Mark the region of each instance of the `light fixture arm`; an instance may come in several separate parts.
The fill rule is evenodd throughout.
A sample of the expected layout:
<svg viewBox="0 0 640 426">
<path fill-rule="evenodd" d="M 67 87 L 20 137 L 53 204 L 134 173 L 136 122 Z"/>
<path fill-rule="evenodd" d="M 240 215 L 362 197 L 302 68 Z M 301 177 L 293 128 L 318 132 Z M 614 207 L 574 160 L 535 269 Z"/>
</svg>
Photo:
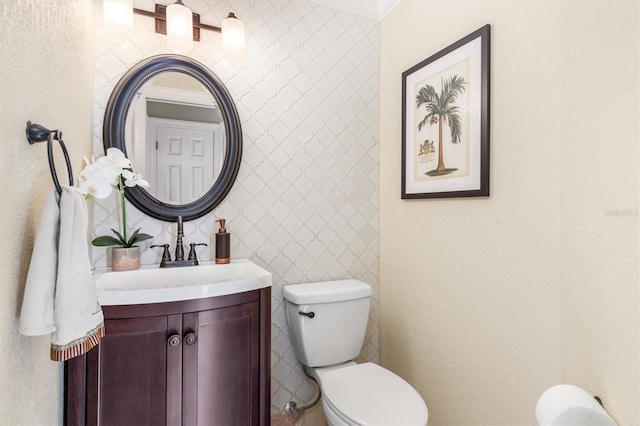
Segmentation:
<svg viewBox="0 0 640 426">
<path fill-rule="evenodd" d="M 134 15 L 135 14 L 148 17 L 155 19 L 155 33 L 166 34 L 166 6 L 157 4 L 156 3 L 154 12 L 152 12 L 136 8 L 133 8 Z M 214 26 L 206 24 L 200 22 L 200 15 L 192 12 L 194 33 L 193 38 L 194 41 L 200 41 L 200 29 L 221 33 L 221 27 Z"/>
</svg>

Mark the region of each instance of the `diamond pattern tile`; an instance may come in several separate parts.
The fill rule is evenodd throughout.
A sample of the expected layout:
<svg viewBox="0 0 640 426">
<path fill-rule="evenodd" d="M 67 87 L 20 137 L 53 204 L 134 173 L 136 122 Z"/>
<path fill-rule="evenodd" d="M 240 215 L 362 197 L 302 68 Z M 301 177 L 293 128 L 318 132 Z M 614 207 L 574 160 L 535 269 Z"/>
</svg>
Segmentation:
<svg viewBox="0 0 640 426">
<path fill-rule="evenodd" d="M 232 9 L 245 22 L 247 33 L 247 63 L 239 68 L 222 58 L 219 34 L 203 32 L 203 39 L 188 55 L 209 67 L 226 85 L 236 103 L 242 122 L 244 146 L 242 163 L 236 183 L 226 199 L 212 214 L 185 224 L 185 242 L 212 242 L 216 218 L 225 216 L 232 236 L 231 257 L 250 259 L 273 273 L 272 328 L 272 414 L 280 413 L 287 401 L 296 400 L 300 406 L 314 397 L 315 387 L 304 376 L 291 348 L 282 296 L 282 287 L 288 284 L 356 277 L 374 286 L 374 295 L 361 360 L 378 361 L 378 134 L 379 28 L 375 21 L 302 0 L 189 0 L 185 3 L 201 16 L 201 21 L 215 25 Z M 97 20 L 95 39 L 94 153 L 102 154 L 102 124 L 105 107 L 112 89 L 125 71 L 145 57 L 166 52 L 164 36 L 153 33 L 153 20 L 135 15 L 135 30 L 128 40 L 115 41 Z M 152 241 L 143 243 L 142 264 L 154 264 L 160 262 L 160 252 L 147 247 L 152 244 L 175 243 L 175 225 L 148 218 L 129 204 L 127 208 L 129 225 L 156 236 Z M 94 202 L 93 209 L 94 236 L 107 234 L 119 221 L 116 197 Z M 108 249 L 93 248 L 93 265 L 100 267 L 109 265 Z M 134 0 L 134 7 L 153 11 L 153 0 Z M 213 251 L 203 246 L 198 255 L 203 260 L 213 259 Z"/>
</svg>

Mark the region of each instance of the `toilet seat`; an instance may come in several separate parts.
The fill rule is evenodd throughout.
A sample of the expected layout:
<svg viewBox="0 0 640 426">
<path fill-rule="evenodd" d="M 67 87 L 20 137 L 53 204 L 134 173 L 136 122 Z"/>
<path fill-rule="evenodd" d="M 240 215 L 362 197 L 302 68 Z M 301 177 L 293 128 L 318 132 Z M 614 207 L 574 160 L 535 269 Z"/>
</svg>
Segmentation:
<svg viewBox="0 0 640 426">
<path fill-rule="evenodd" d="M 322 388 L 324 401 L 334 413 L 344 420 L 348 424 L 374 426 L 410 426 L 424 426 L 427 422 L 428 415 L 427 408 L 422 398 L 414 388 L 404 380 L 392 372 L 372 363 L 354 364 L 345 367 L 323 371 L 316 370 Z"/>
</svg>

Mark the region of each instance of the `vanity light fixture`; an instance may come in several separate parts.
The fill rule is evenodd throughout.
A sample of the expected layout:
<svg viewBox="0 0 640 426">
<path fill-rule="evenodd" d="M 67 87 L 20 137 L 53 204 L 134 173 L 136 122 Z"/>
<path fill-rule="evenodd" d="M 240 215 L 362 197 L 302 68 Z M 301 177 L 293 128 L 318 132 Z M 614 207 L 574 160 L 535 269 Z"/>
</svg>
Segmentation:
<svg viewBox="0 0 640 426">
<path fill-rule="evenodd" d="M 221 26 L 222 28 L 222 36 L 223 52 L 225 56 L 230 57 L 242 55 L 245 49 L 245 26 L 243 22 L 235 16 L 235 15 L 232 11 L 222 22 Z"/>
<path fill-rule="evenodd" d="M 167 47 L 174 52 L 188 52 L 193 46 L 193 20 L 191 10 L 183 4 L 181 0 L 177 0 L 176 3 L 166 6 L 166 23 Z"/>
<path fill-rule="evenodd" d="M 102 3 L 102 24 L 111 31 L 110 38 L 114 37 L 121 38 L 130 35 L 133 28 L 133 0 L 104 0 Z"/>
<path fill-rule="evenodd" d="M 209 25 L 200 22 L 200 15 L 192 12 L 181 0 L 177 0 L 174 4 L 167 6 L 155 4 L 155 12 L 130 7 L 134 14 L 149 17 L 155 19 L 155 32 L 167 35 L 167 47 L 172 51 L 185 53 L 193 47 L 193 41 L 200 41 L 200 29 L 222 33 L 223 50 L 226 56 L 236 56 L 244 53 L 244 24 L 236 17 L 234 13 L 230 13 L 222 22 L 221 27 Z M 107 4 L 122 2 L 120 0 L 103 0 L 103 12 L 107 13 Z M 130 5 L 132 0 L 123 0 L 129 1 Z"/>
</svg>

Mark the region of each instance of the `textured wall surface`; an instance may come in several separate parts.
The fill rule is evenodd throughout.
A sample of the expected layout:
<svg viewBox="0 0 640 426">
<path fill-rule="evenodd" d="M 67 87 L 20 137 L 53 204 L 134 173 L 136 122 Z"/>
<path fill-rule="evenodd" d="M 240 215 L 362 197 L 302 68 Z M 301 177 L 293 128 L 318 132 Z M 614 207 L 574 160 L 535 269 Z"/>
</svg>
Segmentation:
<svg viewBox="0 0 640 426">
<path fill-rule="evenodd" d="M 10 425 L 56 425 L 62 423 L 62 365 L 49 360 L 50 337 L 24 337 L 18 334 L 18 318 L 35 234 L 44 200 L 53 188 L 47 161 L 46 144 L 28 145 L 24 134 L 25 122 L 30 120 L 54 129 L 62 129 L 75 171 L 79 170 L 82 156 L 91 152 L 91 120 L 93 60 L 92 47 L 93 19 L 91 2 L 72 0 L 20 0 L 0 3 L 0 55 L 2 62 L 0 69 L 0 126 L 3 135 L 0 141 L 0 166 L 5 178 L 0 197 L 0 218 L 3 242 L 0 246 L 2 273 L 0 277 L 0 299 L 4 303 L 0 313 L 0 337 L 3 343 L 0 353 L 0 381 L 4 390 L 0 393 L 0 423 Z M 65 176 L 64 163 L 58 162 L 61 176 Z"/>
<path fill-rule="evenodd" d="M 535 5 L 522 1 L 441 2 L 405 0 L 383 22 L 380 42 L 376 23 L 299 0 L 212 2 L 190 0 L 189 6 L 201 13 L 203 22 L 216 23 L 233 7 L 247 24 L 249 64 L 236 69 L 220 57 L 218 36 L 209 32 L 190 55 L 207 65 L 224 80 L 239 107 L 246 144 L 238 184 L 214 214 L 186 225 L 187 241 L 207 240 L 214 230 L 213 217 L 227 216 L 233 237 L 232 256 L 248 258 L 274 272 L 273 317 L 273 410 L 278 412 L 289 399 L 309 400 L 314 390 L 303 378 L 290 347 L 282 305 L 283 284 L 354 276 L 378 286 L 378 183 L 380 188 L 381 362 L 413 383 L 429 404 L 431 424 L 534 424 L 535 399 L 546 387 L 566 380 L 601 396 L 618 424 L 640 424 L 638 385 L 639 336 L 638 277 L 638 5 L 635 0 L 619 1 L 616 8 L 601 0 L 589 3 L 544 1 Z M 0 70 L 0 163 L 8 179 L 0 196 L 3 231 L 0 330 L 3 339 L 0 408 L 1 423 L 15 425 L 61 424 L 61 366 L 48 360 L 49 338 L 24 338 L 16 330 L 26 273 L 42 203 L 52 188 L 44 145 L 27 145 L 23 130 L 27 119 L 63 130 L 76 172 L 81 168 L 80 158 L 89 152 L 93 122 L 93 150 L 100 153 L 103 109 L 114 84 L 126 69 L 146 56 L 165 52 L 163 37 L 152 33 L 153 21 L 136 16 L 136 30 L 130 39 L 117 42 L 97 27 L 94 40 L 92 2 L 71 0 L 22 0 L 0 2 L 0 50 L 4 65 Z M 489 199 L 399 201 L 400 73 L 483 24 L 492 23 L 492 194 Z M 144 217 L 130 208 L 132 223 L 157 236 L 153 243 L 173 242 L 174 227 Z M 106 234 L 116 219 L 115 200 L 95 205 L 96 234 Z M 377 359 L 378 301 L 375 297 L 363 359 Z M 378 88 L 381 84 L 380 178 L 378 182 Z M 108 261 L 104 249 L 95 249 L 95 264 L 103 267 Z M 148 249 L 143 255 L 144 263 L 158 262 L 159 256 Z M 137 0 L 136 7 L 152 10 L 153 1 Z"/>
<path fill-rule="evenodd" d="M 237 106 L 243 127 L 244 147 L 242 163 L 236 183 L 225 201 L 209 215 L 185 224 L 185 242 L 213 242 L 217 218 L 226 217 L 232 241 L 231 258 L 248 258 L 273 273 L 272 376 L 272 405 L 274 414 L 293 398 L 303 403 L 313 398 L 315 389 L 304 377 L 290 346 L 282 300 L 282 285 L 354 277 L 372 284 L 375 294 L 362 358 L 377 360 L 378 228 L 378 145 L 379 35 L 377 22 L 303 0 L 211 2 L 189 1 L 189 7 L 201 14 L 201 21 L 214 25 L 232 9 L 246 23 L 248 64 L 236 68 L 221 56 L 220 35 L 209 32 L 202 32 L 203 40 L 188 55 L 209 67 L 226 85 Z M 127 69 L 142 59 L 156 54 L 167 53 L 164 36 L 153 33 L 153 20 L 135 15 L 135 31 L 123 41 L 115 41 L 103 27 L 96 26 L 95 57 L 94 152 L 102 153 L 102 124 L 105 107 L 113 87 Z M 132 228 L 142 227 L 144 232 L 154 235 L 153 244 L 175 243 L 175 225 L 147 218 L 128 206 L 128 219 Z M 95 204 L 95 235 L 107 234 L 117 223 L 116 198 Z M 108 266 L 107 250 L 93 248 L 95 266 Z M 159 263 L 161 253 L 153 249 L 142 252 L 142 263 Z M 152 1 L 136 1 L 133 6 L 153 11 Z M 202 248 L 199 259 L 211 259 L 213 252 Z"/>
<path fill-rule="evenodd" d="M 639 170 L 638 148 L 639 14 L 637 0 L 618 1 L 614 9 L 608 1 L 478 1 L 403 0 L 381 23 L 380 232 L 380 356 L 382 365 L 400 373 L 419 389 L 429 407 L 431 425 L 535 425 L 535 404 L 540 394 L 551 385 L 568 381 L 602 397 L 618 424 L 639 425 L 639 277 L 638 220 Z M 402 72 L 487 23 L 492 24 L 491 67 L 491 197 L 472 199 L 400 200 L 401 80 Z"/>
</svg>

